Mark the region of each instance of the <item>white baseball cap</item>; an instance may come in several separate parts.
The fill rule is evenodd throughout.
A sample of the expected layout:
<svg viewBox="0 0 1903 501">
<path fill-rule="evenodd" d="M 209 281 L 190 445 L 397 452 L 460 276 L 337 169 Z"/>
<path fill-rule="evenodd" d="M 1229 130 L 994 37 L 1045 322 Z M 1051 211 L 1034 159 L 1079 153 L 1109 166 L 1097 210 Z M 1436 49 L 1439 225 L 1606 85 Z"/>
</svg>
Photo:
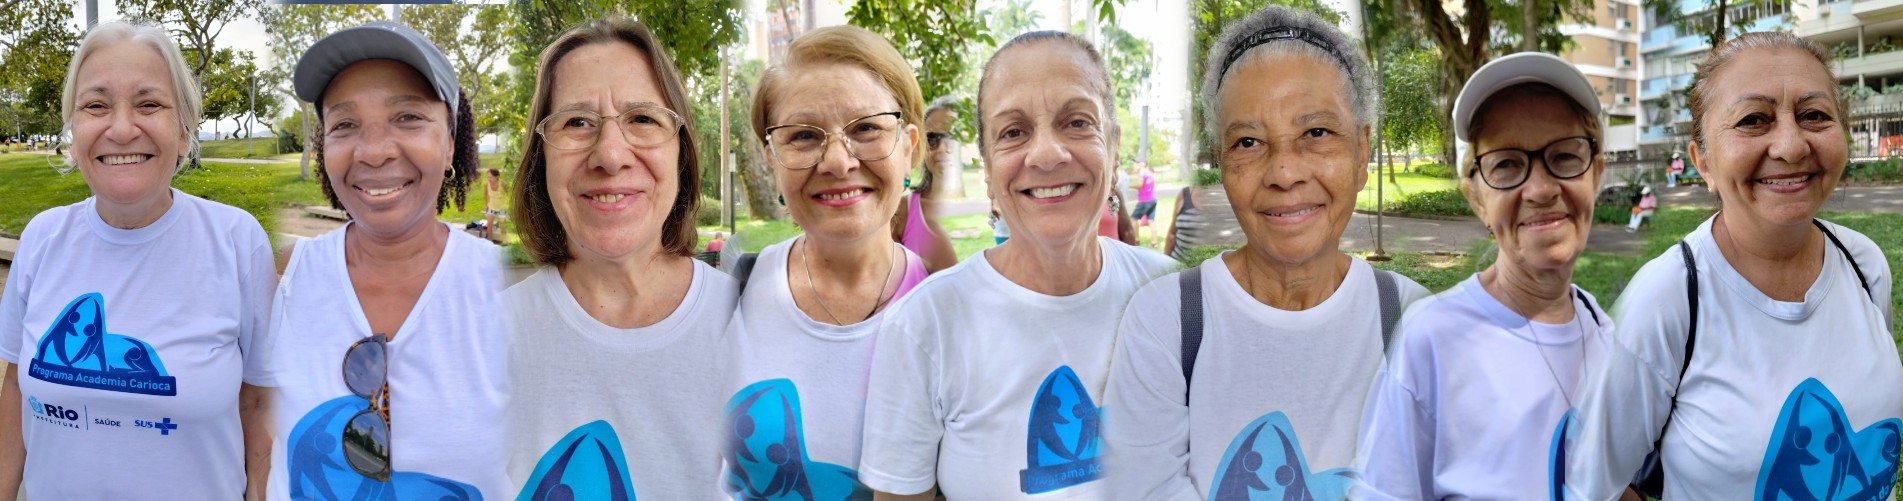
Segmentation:
<svg viewBox="0 0 1903 501">
<path fill-rule="evenodd" d="M 1471 142 L 1476 138 L 1469 137 L 1468 130 L 1480 105 L 1495 93 L 1512 86 L 1525 83 L 1544 83 L 1555 87 L 1593 114 L 1592 119 L 1597 123 L 1600 104 L 1591 84 L 1573 64 L 1550 54 L 1539 52 L 1521 52 L 1495 59 L 1483 66 L 1468 79 L 1456 99 L 1453 113 L 1455 134 L 1460 141 Z M 1457 161 L 1459 176 L 1465 177 L 1472 163 L 1463 158 Z"/>
</svg>

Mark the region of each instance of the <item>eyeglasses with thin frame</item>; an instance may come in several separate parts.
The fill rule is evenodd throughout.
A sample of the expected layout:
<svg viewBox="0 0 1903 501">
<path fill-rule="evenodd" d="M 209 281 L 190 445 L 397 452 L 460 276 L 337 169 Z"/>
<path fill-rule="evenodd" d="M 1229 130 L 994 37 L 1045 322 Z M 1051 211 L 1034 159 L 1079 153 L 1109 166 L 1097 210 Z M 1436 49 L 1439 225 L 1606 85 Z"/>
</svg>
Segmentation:
<svg viewBox="0 0 1903 501">
<path fill-rule="evenodd" d="M 813 168 L 822 160 L 829 145 L 837 137 L 850 155 L 861 161 L 877 161 L 888 157 L 894 152 L 903 123 L 901 111 L 892 111 L 858 118 L 848 122 L 838 130 L 830 132 L 816 126 L 801 124 L 790 124 L 768 127 L 764 132 L 769 154 L 776 165 L 789 170 L 803 170 Z"/>
<path fill-rule="evenodd" d="M 370 402 L 368 407 L 352 416 L 344 428 L 341 440 L 346 460 L 353 470 L 366 477 L 385 482 L 389 481 L 392 472 L 391 463 L 388 368 L 388 337 L 380 332 L 353 343 L 344 356 L 342 371 L 347 387 L 357 396 L 365 398 Z"/>
<path fill-rule="evenodd" d="M 677 137 L 684 125 L 684 120 L 674 111 L 655 105 L 643 105 L 633 107 L 615 115 L 603 115 L 587 110 L 569 110 L 552 113 L 537 124 L 535 130 L 549 146 L 559 150 L 580 150 L 595 146 L 600 139 L 601 132 L 609 121 L 619 122 L 623 138 L 631 145 L 637 147 L 651 147 L 661 145 Z"/>
<path fill-rule="evenodd" d="M 1555 179 L 1564 180 L 1578 177 L 1590 170 L 1598 153 L 1596 140 L 1589 136 L 1576 136 L 1559 139 L 1537 150 L 1527 150 L 1508 148 L 1492 150 L 1476 156 L 1473 169 L 1468 175 L 1478 175 L 1488 187 L 1498 190 L 1509 190 L 1519 187 L 1529 179 L 1532 171 L 1531 159 L 1539 158 L 1547 170 Z"/>
</svg>

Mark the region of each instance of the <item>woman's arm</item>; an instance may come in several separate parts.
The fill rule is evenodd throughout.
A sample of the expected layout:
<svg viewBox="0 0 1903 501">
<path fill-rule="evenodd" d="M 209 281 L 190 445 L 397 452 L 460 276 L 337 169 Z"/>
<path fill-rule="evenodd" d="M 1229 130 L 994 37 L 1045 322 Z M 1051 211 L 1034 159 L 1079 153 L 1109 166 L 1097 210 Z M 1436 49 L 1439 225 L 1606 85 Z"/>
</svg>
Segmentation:
<svg viewBox="0 0 1903 501">
<path fill-rule="evenodd" d="M 9 365 L 6 371 L 4 384 L 0 384 L 0 501 L 13 501 L 20 490 L 26 452 L 24 447 L 22 431 L 22 401 L 17 378 L 18 374 L 17 365 Z"/>
<path fill-rule="evenodd" d="M 937 203 L 925 197 L 919 197 L 922 218 L 926 223 L 926 229 L 929 236 L 925 248 L 918 253 L 929 273 L 935 273 L 956 264 L 959 260 L 946 232 L 941 226 L 936 215 Z"/>
<path fill-rule="evenodd" d="M 1177 233 L 1181 216 L 1189 199 L 1194 191 L 1190 188 L 1185 188 L 1181 194 L 1176 200 L 1171 223 L 1165 238 L 1165 244 L 1163 250 L 1165 255 L 1174 256 L 1177 242 Z"/>
<path fill-rule="evenodd" d="M 244 464 L 247 482 L 245 493 L 245 500 L 258 501 L 265 499 L 265 487 L 269 474 L 272 439 L 267 409 L 268 388 L 243 383 L 238 397 L 244 447 Z"/>
</svg>

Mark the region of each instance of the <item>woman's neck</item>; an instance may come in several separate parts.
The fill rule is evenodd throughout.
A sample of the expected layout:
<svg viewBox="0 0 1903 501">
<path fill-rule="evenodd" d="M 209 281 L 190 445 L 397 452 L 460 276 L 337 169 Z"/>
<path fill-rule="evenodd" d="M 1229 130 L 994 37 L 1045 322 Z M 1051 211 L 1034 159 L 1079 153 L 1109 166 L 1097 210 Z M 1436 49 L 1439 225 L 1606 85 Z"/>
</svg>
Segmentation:
<svg viewBox="0 0 1903 501">
<path fill-rule="evenodd" d="M 1750 220 L 1739 211 L 1720 211 L 1712 224 L 1713 238 L 1725 260 L 1755 287 L 1768 296 L 1779 301 L 1800 302 L 1823 270 L 1824 236 L 1808 220 L 1801 224 L 1770 225 Z"/>
<path fill-rule="evenodd" d="M 559 267 L 560 277 L 574 299 L 592 318 L 608 326 L 625 329 L 646 327 L 662 321 L 682 304 L 692 283 L 694 268 L 690 258 L 657 252 L 626 259 L 611 259 L 579 255 Z"/>
<path fill-rule="evenodd" d="M 127 204 L 119 204 L 100 197 L 95 197 L 94 206 L 97 213 L 106 224 L 115 228 L 128 230 L 142 228 L 152 224 L 162 217 L 173 204 L 173 190 L 168 188 L 157 193 Z"/>
<path fill-rule="evenodd" d="M 1284 311 L 1299 311 L 1313 308 L 1328 299 L 1342 284 L 1352 264 L 1352 259 L 1338 251 L 1327 252 L 1301 263 L 1284 263 L 1269 258 L 1249 244 L 1223 257 L 1223 263 L 1251 297 L 1264 304 Z"/>
<path fill-rule="evenodd" d="M 1572 268 L 1552 270 L 1531 270 L 1502 259 L 1482 272 L 1479 281 L 1484 290 L 1516 314 L 1534 321 L 1551 324 L 1558 324 L 1573 321 L 1575 314 L 1571 294 Z"/>
<path fill-rule="evenodd" d="M 1103 257 L 1098 237 L 1094 236 L 1046 245 L 1033 242 L 1034 237 L 1029 234 L 1010 238 L 1002 245 L 984 253 L 984 257 L 1006 278 L 1018 285 L 1039 293 L 1054 296 L 1066 296 L 1082 292 L 1098 279 L 1103 267 Z"/>
</svg>

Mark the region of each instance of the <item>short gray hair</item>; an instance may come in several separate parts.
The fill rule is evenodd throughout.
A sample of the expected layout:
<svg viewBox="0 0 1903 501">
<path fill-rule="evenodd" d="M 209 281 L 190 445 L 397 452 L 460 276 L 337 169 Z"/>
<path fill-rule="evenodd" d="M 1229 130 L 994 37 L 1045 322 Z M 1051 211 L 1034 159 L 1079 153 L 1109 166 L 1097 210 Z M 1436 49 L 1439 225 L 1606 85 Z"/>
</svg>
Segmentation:
<svg viewBox="0 0 1903 501">
<path fill-rule="evenodd" d="M 953 111 L 954 107 L 964 99 L 960 96 L 954 95 L 945 95 L 937 98 L 931 101 L 926 108 L 923 116 L 927 117 L 934 112 L 939 111 Z"/>
<path fill-rule="evenodd" d="M 1324 61 L 1342 71 L 1344 83 L 1342 91 L 1353 109 L 1359 126 L 1371 126 L 1379 113 L 1379 92 L 1369 64 L 1357 45 L 1336 27 L 1312 13 L 1272 5 L 1229 25 L 1211 46 L 1205 60 L 1203 84 L 1200 97 L 1205 107 L 1205 131 L 1220 131 L 1217 120 L 1220 103 L 1217 99 L 1227 71 L 1233 64 L 1271 54 L 1298 54 Z M 1253 47 L 1243 46 L 1251 35 L 1279 27 L 1300 28 L 1317 37 L 1328 49 L 1314 43 L 1298 40 L 1272 42 Z M 1245 52 L 1232 61 L 1229 55 L 1239 47 Z"/>
<path fill-rule="evenodd" d="M 165 30 L 150 24 L 116 21 L 98 24 L 88 32 L 71 59 L 64 82 L 60 109 L 63 134 L 72 130 L 75 96 L 78 91 L 77 75 L 81 65 L 95 51 L 127 41 L 143 43 L 155 49 L 160 55 L 169 72 L 174 91 L 175 107 L 185 142 L 174 170 L 175 174 L 189 159 L 197 156 L 199 149 L 197 134 L 202 115 L 202 93 L 178 46 Z M 77 166 L 69 147 L 65 156 L 66 167 L 70 169 Z"/>
</svg>

